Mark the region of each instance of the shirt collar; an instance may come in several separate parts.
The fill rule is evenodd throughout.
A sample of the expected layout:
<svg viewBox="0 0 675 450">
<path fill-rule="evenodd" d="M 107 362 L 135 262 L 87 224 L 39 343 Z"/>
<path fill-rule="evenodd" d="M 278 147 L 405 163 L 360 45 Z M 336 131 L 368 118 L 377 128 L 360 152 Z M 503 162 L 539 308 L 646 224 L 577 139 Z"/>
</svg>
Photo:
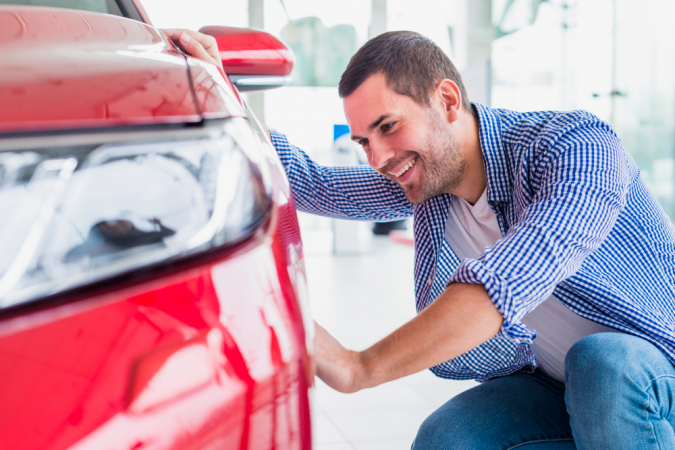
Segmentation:
<svg viewBox="0 0 675 450">
<path fill-rule="evenodd" d="M 486 175 L 487 188 L 489 201 L 508 202 L 512 202 L 512 182 L 501 135 L 501 120 L 497 113 L 492 109 L 477 103 L 471 103 L 477 113 L 479 124 L 479 135 Z"/>
</svg>

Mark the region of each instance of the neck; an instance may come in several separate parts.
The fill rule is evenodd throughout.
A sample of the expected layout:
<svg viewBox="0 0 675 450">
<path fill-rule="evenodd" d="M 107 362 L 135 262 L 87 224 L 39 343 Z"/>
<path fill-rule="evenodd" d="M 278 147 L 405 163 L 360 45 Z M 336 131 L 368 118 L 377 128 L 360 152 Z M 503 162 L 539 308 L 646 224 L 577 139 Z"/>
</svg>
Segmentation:
<svg viewBox="0 0 675 450">
<path fill-rule="evenodd" d="M 460 133 L 459 149 L 465 162 L 465 169 L 460 183 L 449 193 L 464 199 L 469 203 L 474 204 L 478 201 L 485 190 L 487 185 L 481 145 L 480 146 L 479 126 L 477 117 L 466 111 L 462 111 L 456 128 Z"/>
</svg>

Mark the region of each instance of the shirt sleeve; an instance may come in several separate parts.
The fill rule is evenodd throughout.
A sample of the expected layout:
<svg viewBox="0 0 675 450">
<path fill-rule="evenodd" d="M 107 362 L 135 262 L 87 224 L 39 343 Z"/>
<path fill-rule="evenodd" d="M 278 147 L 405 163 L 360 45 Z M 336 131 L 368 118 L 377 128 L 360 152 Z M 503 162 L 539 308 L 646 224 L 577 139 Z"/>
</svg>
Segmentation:
<svg viewBox="0 0 675 450">
<path fill-rule="evenodd" d="M 341 219 L 376 221 L 389 221 L 406 218 L 412 215 L 412 205 L 407 199 L 401 187 L 394 182 L 381 175 L 368 166 L 327 167 L 316 164 L 307 154 L 297 147 L 289 143 L 286 136 L 275 131 L 270 131 L 272 141 L 287 174 L 298 210 L 314 214 Z"/>
<path fill-rule="evenodd" d="M 498 336 L 507 338 L 518 344 L 530 344 L 535 334 L 520 322 L 522 318 L 551 295 L 558 284 L 576 273 L 587 256 L 602 244 L 611 231 L 626 202 L 630 180 L 629 157 L 614 134 L 607 125 L 598 121 L 589 121 L 561 134 L 557 139 L 535 141 L 533 155 L 539 155 L 530 172 L 530 186 L 520 190 L 520 195 L 531 195 L 531 201 L 505 235 L 477 259 L 464 259 L 449 281 L 484 285 L 493 302 L 504 318 L 503 325 Z"/>
</svg>

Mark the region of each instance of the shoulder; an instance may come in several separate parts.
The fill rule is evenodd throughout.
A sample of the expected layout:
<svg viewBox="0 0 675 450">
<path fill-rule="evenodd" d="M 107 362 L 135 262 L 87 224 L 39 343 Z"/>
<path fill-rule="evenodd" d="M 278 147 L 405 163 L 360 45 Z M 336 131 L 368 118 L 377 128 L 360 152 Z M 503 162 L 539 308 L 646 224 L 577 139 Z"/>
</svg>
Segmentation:
<svg viewBox="0 0 675 450">
<path fill-rule="evenodd" d="M 271 129 L 268 130 L 271 142 L 277 149 L 282 148 L 287 148 L 291 146 L 286 135 L 275 130 Z"/>
<path fill-rule="evenodd" d="M 580 110 L 560 112 L 555 111 L 519 112 L 500 109 L 494 111 L 499 115 L 502 125 L 502 140 L 509 145 L 534 146 L 540 149 L 551 149 L 557 146 L 573 145 L 577 143 L 596 143 L 608 142 L 617 143 L 618 139 L 609 125 L 594 115 L 586 111 Z"/>
<path fill-rule="evenodd" d="M 502 123 L 502 139 L 505 145 L 505 149 L 514 163 L 526 161 L 531 171 L 538 172 L 546 169 L 555 161 L 564 160 L 569 164 L 580 164 L 590 167 L 595 167 L 599 164 L 619 167 L 631 166 L 630 158 L 610 125 L 587 111 L 579 110 L 565 112 L 555 111 L 528 112 L 522 113 L 497 109 Z"/>
</svg>

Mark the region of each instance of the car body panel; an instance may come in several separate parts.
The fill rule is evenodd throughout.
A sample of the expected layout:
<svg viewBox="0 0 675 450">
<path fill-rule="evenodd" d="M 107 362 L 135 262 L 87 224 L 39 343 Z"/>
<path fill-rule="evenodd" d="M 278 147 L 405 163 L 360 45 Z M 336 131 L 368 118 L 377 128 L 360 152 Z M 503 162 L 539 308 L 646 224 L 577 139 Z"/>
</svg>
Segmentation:
<svg viewBox="0 0 675 450">
<path fill-rule="evenodd" d="M 243 103 L 237 91 L 232 84 L 229 78 L 222 73 L 219 69 L 212 65 L 191 57 L 187 57 L 187 61 L 196 104 L 199 109 L 201 117 L 206 120 L 238 116 L 243 117 L 247 116 Z"/>
<path fill-rule="evenodd" d="M 3 447 L 33 449 L 214 448 L 272 449 L 307 449 L 312 438 L 301 424 L 309 422 L 306 369 L 308 365 L 295 286 L 302 261 L 290 256 L 300 245 L 297 226 L 286 218 L 279 224 L 281 213 L 269 224 L 267 232 L 232 252 L 226 252 L 212 261 L 121 288 L 117 287 L 56 306 L 45 305 L 29 313 L 0 319 L 0 396 L 4 408 L 0 409 Z M 279 205 L 295 215 L 292 204 Z"/>
<path fill-rule="evenodd" d="M 54 8 L 0 6 L 0 43 L 4 57 L 0 61 L 0 97 L 4 106 L 0 109 L 0 131 L 4 132 L 167 123 L 192 123 L 201 121 L 200 112 L 192 94 L 185 58 L 158 30 L 136 21 L 109 15 Z"/>
<path fill-rule="evenodd" d="M 244 449 L 309 450 L 312 444 L 309 391 L 313 378 L 308 316 L 302 242 L 290 186 L 278 157 L 266 135 L 225 74 L 210 65 L 184 55 L 160 32 L 147 24 L 110 15 L 41 7 L 0 6 L 0 137 L 21 146 L 22 136 L 58 132 L 62 139 L 88 128 L 103 128 L 110 139 L 120 127 L 136 129 L 137 125 L 201 127 L 207 121 L 244 116 L 252 152 L 260 152 L 260 161 L 270 167 L 273 205 L 268 221 L 247 241 L 205 255 L 65 293 L 0 312 L 0 440 L 3 448 L 60 450 L 153 449 Z M 146 13 L 139 7 L 139 14 L 149 23 Z"/>
</svg>

